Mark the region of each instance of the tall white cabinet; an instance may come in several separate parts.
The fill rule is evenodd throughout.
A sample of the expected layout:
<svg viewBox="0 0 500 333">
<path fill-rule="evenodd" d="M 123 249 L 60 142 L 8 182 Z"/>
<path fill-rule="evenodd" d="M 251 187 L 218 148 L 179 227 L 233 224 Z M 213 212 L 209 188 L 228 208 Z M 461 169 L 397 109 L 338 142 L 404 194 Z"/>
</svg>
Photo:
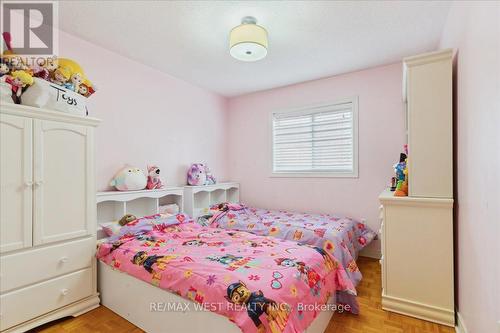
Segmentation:
<svg viewBox="0 0 500 333">
<path fill-rule="evenodd" d="M 382 242 L 382 305 L 383 309 L 451 326 L 455 324 L 454 301 L 453 245 L 453 147 L 452 134 L 453 130 L 452 113 L 452 49 L 412 57 L 404 59 L 404 96 L 406 112 L 409 152 L 408 162 L 409 180 L 409 197 L 394 197 L 393 192 L 386 190 L 380 195 L 381 209 L 380 213 Z"/>
<path fill-rule="evenodd" d="M 95 261 L 96 229 L 94 155 L 94 129 L 100 121 L 96 119 L 79 117 L 58 112 L 11 104 L 1 104 L 0 109 L 0 271 L 0 328 L 2 332 L 21 332 L 49 321 L 69 315 L 77 315 L 98 306 L 99 300 L 96 288 L 96 265 Z"/>
<path fill-rule="evenodd" d="M 409 148 L 408 170 L 410 175 L 409 180 L 409 196 L 418 197 L 449 198 L 453 197 L 453 144 L 452 81 L 452 49 L 429 53 L 406 58 L 403 61 L 404 79 L 403 83 L 404 91 L 404 98 L 407 123 L 407 137 Z"/>
</svg>

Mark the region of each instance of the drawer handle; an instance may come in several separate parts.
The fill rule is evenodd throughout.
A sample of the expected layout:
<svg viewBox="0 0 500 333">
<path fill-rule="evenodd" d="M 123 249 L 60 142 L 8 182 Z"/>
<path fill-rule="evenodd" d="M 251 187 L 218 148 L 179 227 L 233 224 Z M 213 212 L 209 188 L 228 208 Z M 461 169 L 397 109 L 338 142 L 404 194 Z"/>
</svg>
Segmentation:
<svg viewBox="0 0 500 333">
<path fill-rule="evenodd" d="M 44 180 L 38 180 L 40 181 L 36 181 L 35 184 L 37 187 L 41 186 L 44 182 L 42 181 Z"/>
<path fill-rule="evenodd" d="M 62 289 L 61 291 L 61 295 L 64 296 L 65 296 L 69 293 L 69 289 Z"/>
<path fill-rule="evenodd" d="M 59 260 L 61 261 L 59 262 L 63 264 L 68 262 L 69 258 L 67 257 L 63 257 Z"/>
<path fill-rule="evenodd" d="M 26 181 L 25 184 L 26 187 L 32 187 L 33 186 L 33 182 L 31 181 Z"/>
</svg>

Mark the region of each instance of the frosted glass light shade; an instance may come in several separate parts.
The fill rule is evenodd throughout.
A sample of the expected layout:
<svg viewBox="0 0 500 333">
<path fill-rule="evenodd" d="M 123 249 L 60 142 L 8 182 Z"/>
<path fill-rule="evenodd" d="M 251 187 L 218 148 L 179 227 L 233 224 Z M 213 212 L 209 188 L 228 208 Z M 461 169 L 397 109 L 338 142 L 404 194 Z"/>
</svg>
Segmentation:
<svg viewBox="0 0 500 333">
<path fill-rule="evenodd" d="M 267 36 L 267 31 L 262 27 L 253 23 L 245 23 L 246 22 L 232 29 L 230 33 L 230 54 L 236 59 L 249 62 L 256 61 L 263 59 L 267 54 L 268 41 Z"/>
</svg>

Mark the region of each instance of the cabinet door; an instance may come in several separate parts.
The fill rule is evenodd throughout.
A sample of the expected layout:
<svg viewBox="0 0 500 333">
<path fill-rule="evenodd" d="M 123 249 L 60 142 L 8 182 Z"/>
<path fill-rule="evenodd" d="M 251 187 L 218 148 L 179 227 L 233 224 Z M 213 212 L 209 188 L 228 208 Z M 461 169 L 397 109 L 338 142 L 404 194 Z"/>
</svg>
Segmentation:
<svg viewBox="0 0 500 333">
<path fill-rule="evenodd" d="M 1 189 L 0 200 L 0 252 L 3 253 L 32 246 L 32 142 L 32 120 L 28 118 L 2 114 L 0 117 L 0 185 Z"/>
<path fill-rule="evenodd" d="M 92 234 L 95 227 L 95 200 L 93 154 L 93 129 L 88 127 L 58 122 L 39 120 L 34 120 L 34 142 L 35 146 L 34 161 L 34 243 L 38 245 Z"/>
</svg>

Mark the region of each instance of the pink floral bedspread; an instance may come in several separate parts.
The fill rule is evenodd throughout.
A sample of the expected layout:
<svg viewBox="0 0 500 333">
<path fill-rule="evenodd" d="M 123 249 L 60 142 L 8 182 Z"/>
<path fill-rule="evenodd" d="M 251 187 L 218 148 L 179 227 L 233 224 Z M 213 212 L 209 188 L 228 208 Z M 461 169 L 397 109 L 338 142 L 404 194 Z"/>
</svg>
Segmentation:
<svg viewBox="0 0 500 333">
<path fill-rule="evenodd" d="M 355 289 L 342 266 L 331 255 L 319 248 L 299 245 L 295 242 L 241 232 L 200 226 L 183 214 L 167 218 L 156 216 L 139 219 L 122 228 L 119 234 L 111 237 L 99 246 L 96 257 L 104 263 L 154 285 L 206 306 L 210 310 L 227 317 L 245 332 L 303 332 L 319 313 L 318 305 L 323 305 L 334 292 L 343 290 L 355 295 Z"/>
<path fill-rule="evenodd" d="M 249 207 L 243 204 L 234 204 L 224 203 L 213 207 L 210 214 L 197 220 L 201 223 L 222 229 L 244 231 L 263 236 L 271 236 L 281 239 L 295 241 L 302 244 L 320 248 L 329 253 L 342 265 L 353 285 L 357 286 L 361 279 L 362 275 L 355 261 L 359 251 L 372 241 L 376 234 L 363 223 L 350 217 L 324 214 L 299 213 L 281 210 L 271 210 Z M 359 309 L 353 295 L 343 292 L 337 292 L 337 301 L 352 306 L 352 313 L 358 313 Z"/>
</svg>

